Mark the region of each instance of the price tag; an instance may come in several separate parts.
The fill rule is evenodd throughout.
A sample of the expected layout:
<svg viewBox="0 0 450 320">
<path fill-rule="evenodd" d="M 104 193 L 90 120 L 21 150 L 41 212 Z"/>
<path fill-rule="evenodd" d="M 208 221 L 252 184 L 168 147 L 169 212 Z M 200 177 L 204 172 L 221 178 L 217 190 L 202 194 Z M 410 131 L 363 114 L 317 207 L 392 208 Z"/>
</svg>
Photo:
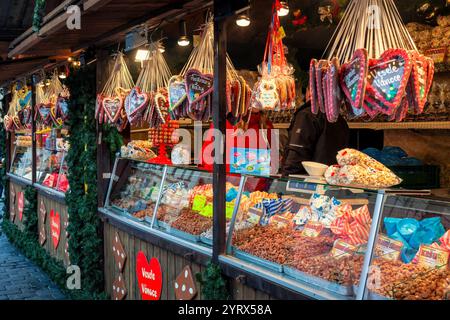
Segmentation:
<svg viewBox="0 0 450 320">
<path fill-rule="evenodd" d="M 358 249 L 357 247 L 346 242 L 340 239 L 336 240 L 331 251 L 331 255 L 336 258 L 339 258 L 348 256 L 352 256 Z"/>
<path fill-rule="evenodd" d="M 201 215 L 207 217 L 212 217 L 213 215 L 213 205 L 210 203 L 203 207 L 203 209 L 198 213 Z"/>
<path fill-rule="evenodd" d="M 192 210 L 195 211 L 199 212 L 200 211 L 205 207 L 207 199 L 206 198 L 204 195 L 196 195 L 193 200 Z"/>
<path fill-rule="evenodd" d="M 227 202 L 226 205 L 226 217 L 227 219 L 231 219 L 233 214 L 234 209 L 234 205 L 236 205 L 232 202 Z"/>
<path fill-rule="evenodd" d="M 259 224 L 261 218 L 263 214 L 263 211 L 260 209 L 254 208 L 250 208 L 247 214 L 247 218 L 246 221 L 252 224 Z"/>
<path fill-rule="evenodd" d="M 419 248 L 418 264 L 422 266 L 427 267 L 433 268 L 440 267 L 447 265 L 449 257 L 449 252 L 439 248 L 427 245 L 421 245 L 420 250 Z"/>
<path fill-rule="evenodd" d="M 318 237 L 322 231 L 324 227 L 320 222 L 316 222 L 310 221 L 305 226 L 302 232 L 302 235 L 308 237 Z"/>
<path fill-rule="evenodd" d="M 396 240 L 390 238 L 384 235 L 379 235 L 378 242 L 376 247 L 377 251 L 376 255 L 381 258 L 382 258 L 386 260 L 394 261 L 399 260 L 403 246 L 403 242 Z"/>
</svg>

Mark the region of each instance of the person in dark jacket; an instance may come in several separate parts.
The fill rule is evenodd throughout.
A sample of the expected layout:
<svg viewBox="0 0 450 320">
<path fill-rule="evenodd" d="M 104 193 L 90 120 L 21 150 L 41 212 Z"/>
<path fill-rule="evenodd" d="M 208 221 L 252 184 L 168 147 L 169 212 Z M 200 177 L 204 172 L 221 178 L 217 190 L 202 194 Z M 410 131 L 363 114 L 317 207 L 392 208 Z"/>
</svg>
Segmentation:
<svg viewBox="0 0 450 320">
<path fill-rule="evenodd" d="M 309 90 L 307 89 L 306 100 L 308 101 L 296 111 L 292 120 L 288 131 L 289 133 L 288 143 L 285 148 L 281 171 L 283 176 L 287 176 L 293 174 L 304 174 L 306 172 L 301 163 L 303 161 L 312 161 L 328 165 L 336 164 L 336 156 L 338 151 L 347 147 L 349 142 L 349 128 L 346 122 L 340 114 L 337 122 L 333 123 L 328 122 L 325 114 L 320 112 L 316 115 L 312 113 L 309 95 Z"/>
</svg>

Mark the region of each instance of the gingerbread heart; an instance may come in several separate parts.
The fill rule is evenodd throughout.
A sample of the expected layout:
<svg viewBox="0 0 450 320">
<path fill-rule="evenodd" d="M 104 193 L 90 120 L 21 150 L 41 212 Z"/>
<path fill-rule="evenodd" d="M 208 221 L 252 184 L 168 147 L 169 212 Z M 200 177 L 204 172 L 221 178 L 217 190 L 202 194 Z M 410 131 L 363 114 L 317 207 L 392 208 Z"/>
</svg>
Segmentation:
<svg viewBox="0 0 450 320">
<path fill-rule="evenodd" d="M 187 97 L 189 104 L 191 105 L 195 104 L 213 92 L 213 76 L 208 74 L 204 74 L 199 71 L 195 69 L 191 69 L 186 72 L 185 78 L 185 82 Z"/>
<path fill-rule="evenodd" d="M 140 114 L 144 111 L 147 106 L 149 102 L 149 96 L 145 93 L 141 93 L 139 88 L 136 87 L 131 90 L 129 95 L 125 98 L 125 111 L 130 122 L 130 123 L 134 123 L 134 121 L 138 116 Z"/>
<path fill-rule="evenodd" d="M 47 104 L 42 104 L 37 107 L 38 111 L 38 114 L 40 118 L 42 123 L 47 124 L 51 119 L 51 105 Z"/>
<path fill-rule="evenodd" d="M 69 110 L 68 100 L 67 99 L 62 97 L 58 97 L 57 101 L 56 110 L 57 117 L 60 118 L 64 121 L 68 118 Z"/>
<path fill-rule="evenodd" d="M 105 116 L 109 121 L 111 123 L 116 123 L 121 115 L 121 111 L 123 107 L 123 100 L 121 96 L 116 96 L 112 97 L 104 97 L 102 101 L 103 111 L 104 109 Z"/>
<path fill-rule="evenodd" d="M 169 112 L 173 112 L 172 111 L 180 106 L 186 98 L 187 94 L 186 93 L 186 85 L 181 76 L 174 76 L 169 79 L 168 86 L 169 109 Z"/>
<path fill-rule="evenodd" d="M 368 70 L 368 60 L 367 53 L 366 49 L 357 49 L 354 53 L 352 58 L 350 62 L 342 65 L 340 75 L 340 84 L 343 91 L 347 99 L 353 108 L 362 108 L 366 89 L 366 82 Z"/>
<path fill-rule="evenodd" d="M 12 117 L 13 124 L 14 129 L 19 130 L 23 129 L 22 128 L 21 121 L 20 123 L 20 119 L 17 115 Z"/>
<path fill-rule="evenodd" d="M 407 85 L 411 74 L 412 65 L 409 53 L 403 49 L 387 49 L 378 60 L 373 59 L 369 61 L 369 70 L 367 78 L 367 90 L 375 99 L 388 108 L 388 110 L 384 110 L 384 108 L 380 107 L 380 111 L 388 115 L 392 114 L 400 104 L 405 94 Z"/>
</svg>

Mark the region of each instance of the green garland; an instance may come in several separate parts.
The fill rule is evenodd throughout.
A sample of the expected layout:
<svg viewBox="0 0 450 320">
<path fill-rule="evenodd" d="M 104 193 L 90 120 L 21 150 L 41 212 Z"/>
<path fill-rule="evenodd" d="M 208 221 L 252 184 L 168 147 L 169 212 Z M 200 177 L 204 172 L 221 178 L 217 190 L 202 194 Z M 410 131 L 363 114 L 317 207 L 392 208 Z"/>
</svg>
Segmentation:
<svg viewBox="0 0 450 320">
<path fill-rule="evenodd" d="M 43 18 L 45 14 L 46 0 L 35 0 L 35 5 L 34 9 L 32 25 L 32 30 L 37 33 L 40 29 L 42 24 Z"/>
<path fill-rule="evenodd" d="M 102 128 L 103 136 L 102 140 L 106 143 L 110 151 L 111 157 L 115 157 L 114 156 L 118 150 L 119 152 L 121 147 L 124 143 L 122 135 L 118 132 L 117 128 L 108 124 L 104 124 Z"/>
<path fill-rule="evenodd" d="M 202 285 L 202 298 L 206 300 L 230 300 L 230 295 L 227 289 L 227 285 L 225 279 L 223 278 L 221 270 L 219 265 L 210 262 L 207 266 L 202 275 L 200 272 L 196 274 L 197 281 Z"/>
<path fill-rule="evenodd" d="M 82 289 L 94 293 L 101 293 L 104 288 L 103 257 L 103 238 L 101 232 L 101 223 L 97 210 L 97 153 L 95 111 L 96 92 L 95 65 L 89 65 L 78 70 L 74 69 L 66 82 L 71 94 L 69 105 L 69 117 L 70 135 L 69 139 L 70 148 L 67 155 L 68 173 L 68 178 L 70 186 L 70 191 L 66 196 L 66 202 L 68 206 L 69 220 L 68 230 L 69 236 L 69 248 L 71 263 L 80 267 L 82 279 Z"/>
<path fill-rule="evenodd" d="M 30 238 L 34 238 L 35 241 L 38 241 L 38 226 L 37 203 L 37 192 L 35 188 L 31 186 L 26 186 L 24 194 L 25 200 L 25 204 L 23 213 L 24 217 L 23 222 L 25 227 L 24 232 L 28 234 Z"/>
</svg>

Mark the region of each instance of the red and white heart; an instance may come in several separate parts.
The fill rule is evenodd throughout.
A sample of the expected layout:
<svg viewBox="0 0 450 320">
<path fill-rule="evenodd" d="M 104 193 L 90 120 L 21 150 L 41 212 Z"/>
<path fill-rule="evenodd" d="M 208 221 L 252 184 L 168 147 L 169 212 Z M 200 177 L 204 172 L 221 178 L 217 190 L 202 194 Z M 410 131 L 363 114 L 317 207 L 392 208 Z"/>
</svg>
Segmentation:
<svg viewBox="0 0 450 320">
<path fill-rule="evenodd" d="M 122 97 L 118 96 L 114 96 L 116 97 L 104 97 L 102 101 L 103 110 L 104 110 L 106 116 L 109 120 L 110 123 L 116 123 L 119 118 L 121 115 L 121 111 L 123 107 L 123 101 Z"/>
<path fill-rule="evenodd" d="M 204 74 L 199 71 L 195 69 L 191 69 L 187 71 L 185 77 L 185 81 L 187 97 L 190 105 L 192 105 L 198 102 L 208 95 L 213 92 L 213 76 L 208 74 Z"/>
<path fill-rule="evenodd" d="M 57 248 L 60 240 L 61 228 L 60 214 L 54 210 L 52 209 L 50 212 L 50 227 L 53 245 L 55 249 Z"/>
<path fill-rule="evenodd" d="M 367 78 L 367 91 L 374 97 L 376 101 L 380 101 L 384 105 L 390 109 L 386 113 L 382 108 L 379 109 L 384 113 L 390 115 L 400 104 L 405 94 L 407 85 L 411 74 L 412 66 L 411 59 L 408 52 L 403 49 L 387 49 L 378 60 L 374 59 L 369 61 L 369 70 Z"/>
<path fill-rule="evenodd" d="M 367 51 L 364 49 L 357 49 L 354 53 L 352 58 L 350 62 L 346 63 L 341 66 L 340 79 L 340 84 L 343 91 L 350 104 L 354 108 L 362 108 L 366 89 L 366 82 L 368 70 L 368 62 Z"/>
<path fill-rule="evenodd" d="M 142 113 L 145 109 L 147 106 L 149 102 L 149 96 L 145 93 L 141 93 L 140 89 L 136 87 L 132 89 L 127 97 L 126 96 L 125 103 L 125 111 L 127 115 L 128 119 L 134 119 L 138 113 Z"/>
<path fill-rule="evenodd" d="M 157 258 L 152 258 L 149 263 L 145 255 L 142 251 L 139 251 L 136 258 L 136 271 L 138 280 L 138 284 L 142 300 L 159 300 L 161 295 L 162 283 L 162 274 L 161 267 L 159 262 Z"/>
<path fill-rule="evenodd" d="M 18 192 L 17 195 L 17 207 L 18 217 L 21 222 L 23 219 L 24 201 L 24 193 L 22 192 Z"/>
<path fill-rule="evenodd" d="M 170 78 L 168 85 L 169 110 L 170 111 L 174 110 L 182 104 L 186 98 L 186 85 L 181 76 L 174 76 Z"/>
</svg>

